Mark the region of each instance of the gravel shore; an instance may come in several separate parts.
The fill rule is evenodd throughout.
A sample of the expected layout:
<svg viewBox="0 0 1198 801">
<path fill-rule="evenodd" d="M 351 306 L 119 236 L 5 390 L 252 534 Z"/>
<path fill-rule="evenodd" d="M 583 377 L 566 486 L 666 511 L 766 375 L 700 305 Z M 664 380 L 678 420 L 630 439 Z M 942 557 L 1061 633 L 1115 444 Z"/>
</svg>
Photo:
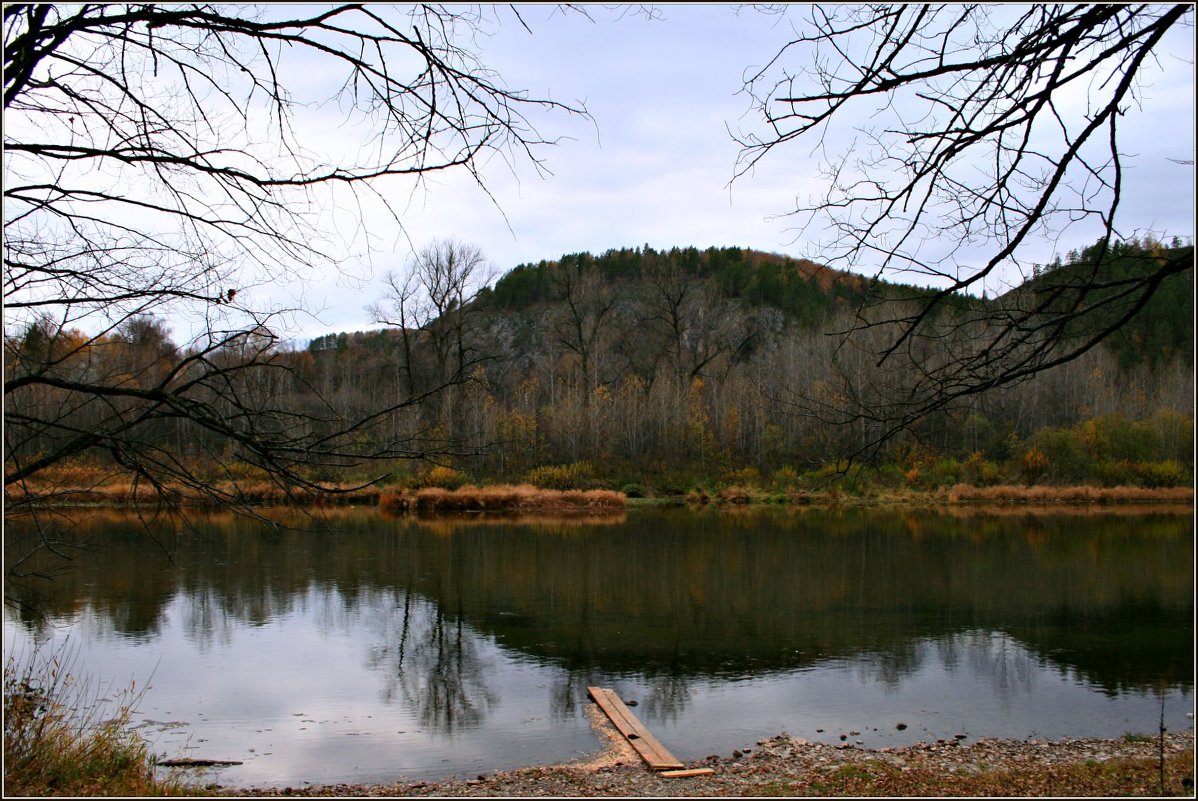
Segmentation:
<svg viewBox="0 0 1198 801">
<path fill-rule="evenodd" d="M 598 733 L 610 743 L 603 753 L 589 762 L 500 772 L 466 781 L 408 782 L 380 785 L 330 785 L 299 788 L 221 789 L 222 794 L 243 796 L 500 797 L 841 796 L 1064 796 L 1159 795 L 1163 785 L 1164 795 L 1194 797 L 1194 729 L 1167 733 L 1163 742 L 1155 735 L 1102 739 L 940 741 L 893 748 L 866 749 L 846 744 L 834 746 L 779 734 L 728 756 L 712 756 L 686 767 L 713 769 L 711 774 L 688 778 L 667 778 L 649 771 L 628 744 L 605 722 L 592 719 Z"/>
</svg>

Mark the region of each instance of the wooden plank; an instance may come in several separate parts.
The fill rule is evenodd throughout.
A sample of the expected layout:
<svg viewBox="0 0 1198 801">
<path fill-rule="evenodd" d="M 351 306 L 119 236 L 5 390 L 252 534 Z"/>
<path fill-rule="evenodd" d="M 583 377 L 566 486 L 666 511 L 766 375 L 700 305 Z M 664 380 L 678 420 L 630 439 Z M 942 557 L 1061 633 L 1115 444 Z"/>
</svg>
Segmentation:
<svg viewBox="0 0 1198 801">
<path fill-rule="evenodd" d="M 695 769 L 671 770 L 665 770 L 660 773 L 661 776 L 669 778 L 683 778 L 715 775 L 715 770 L 711 768 L 693 768 Z"/>
<path fill-rule="evenodd" d="M 635 716 L 613 690 L 596 687 L 588 687 L 588 694 L 600 707 L 620 732 L 653 770 L 662 771 L 682 768 L 683 764 L 662 745 Z"/>
</svg>

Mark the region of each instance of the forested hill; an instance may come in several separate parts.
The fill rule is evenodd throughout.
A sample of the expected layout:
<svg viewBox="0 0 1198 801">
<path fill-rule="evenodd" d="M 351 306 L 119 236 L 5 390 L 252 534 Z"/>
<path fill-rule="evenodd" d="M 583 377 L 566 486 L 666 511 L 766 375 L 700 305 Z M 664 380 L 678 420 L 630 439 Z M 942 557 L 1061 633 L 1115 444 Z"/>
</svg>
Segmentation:
<svg viewBox="0 0 1198 801">
<path fill-rule="evenodd" d="M 598 256 L 588 253 L 566 254 L 557 259 L 517 265 L 490 286 L 482 288 L 471 302 L 474 309 L 496 315 L 523 315 L 543 312 L 549 307 L 569 303 L 569 296 L 605 294 L 629 303 L 650 298 L 661 313 L 682 315 L 682 306 L 694 306 L 697 300 L 713 306 L 723 301 L 735 301 L 742 307 L 769 306 L 812 329 L 825 323 L 836 309 L 858 305 L 870 290 L 868 280 L 856 274 L 834 270 L 808 260 L 736 247 L 677 248 L 661 251 L 646 247 L 611 249 Z M 399 332 L 357 331 L 320 336 L 312 340 L 308 349 L 316 351 L 375 341 L 380 348 L 383 340 L 396 337 Z M 591 282 L 604 285 L 600 294 L 585 285 Z"/>
<path fill-rule="evenodd" d="M 864 302 L 883 298 L 920 298 L 930 291 L 925 288 L 887 283 L 788 256 L 735 247 L 681 248 L 659 251 L 646 247 L 611 249 L 599 255 L 577 253 L 514 267 L 489 287 L 482 288 L 471 302 L 473 309 L 497 316 L 546 318 L 546 312 L 571 303 L 596 306 L 642 303 L 653 322 L 681 329 L 701 305 L 707 314 L 765 307 L 782 313 L 787 321 L 809 330 L 826 329 L 836 313 L 856 309 Z M 1064 260 L 1036 266 L 1033 278 L 1010 294 L 1041 292 L 1056 286 L 1107 284 L 1106 288 L 1092 289 L 1082 303 L 1096 307 L 1089 324 L 1099 326 L 1115 322 L 1139 296 L 1135 294 L 1112 301 L 1127 281 L 1145 273 L 1164 257 L 1193 259 L 1193 248 L 1174 241 L 1173 245 L 1117 243 L 1103 264 L 1101 282 L 1093 273 L 1096 245 L 1070 252 Z M 1193 270 L 1165 278 L 1142 309 L 1105 341 L 1105 347 L 1115 354 L 1121 368 L 1194 358 L 1194 295 Z M 312 341 L 309 349 L 317 351 L 376 340 L 376 348 L 399 332 L 357 332 L 325 335 Z M 961 295 L 951 304 L 984 310 L 990 302 Z"/>
<path fill-rule="evenodd" d="M 1030 282 L 1002 298 L 951 297 L 943 314 L 928 319 L 934 335 L 879 365 L 876 353 L 896 336 L 893 317 L 871 326 L 847 348 L 829 333 L 853 327 L 863 300 L 873 309 L 900 316 L 930 290 L 875 282 L 801 260 L 736 248 L 622 249 L 517 266 L 472 300 L 431 316 L 412 293 L 391 301 L 412 304 L 392 319 L 425 320 L 417 326 L 321 337 L 309 347 L 311 384 L 347 418 L 448 383 L 453 384 L 395 425 L 451 438 L 465 454 L 458 464 L 474 477 L 520 477 L 545 465 L 586 473 L 597 465 L 622 475 L 715 474 L 739 470 L 813 469 L 859 451 L 876 433 L 867 416 L 848 424 L 829 424 L 845 405 L 891 400 L 905 381 L 954 351 L 960 337 L 987 336 L 985 325 L 960 321 L 1002 319 L 1013 302 L 1094 305 L 1099 322 L 1125 313 L 1136 297 L 1113 297 L 1124 278 L 1163 257 L 1192 258 L 1192 248 L 1127 245 L 1093 277 L 1088 249 L 1040 269 Z M 1169 481 L 1181 480 L 1192 461 L 1193 335 L 1193 273 L 1191 269 L 1163 280 L 1154 298 L 1107 343 L 1014 386 L 991 390 L 924 416 L 890 444 L 888 459 L 915 447 L 961 461 L 985 459 L 1033 470 L 1036 480 L 1092 480 L 1094 465 L 1107 465 L 1101 481 L 1140 480 L 1129 465 L 1167 460 Z M 1069 294 L 1088 275 L 1093 285 L 1086 295 Z M 1118 454 L 1102 443 L 1120 443 Z"/>
<path fill-rule="evenodd" d="M 1127 369 L 1137 365 L 1157 366 L 1179 359 L 1192 364 L 1194 357 L 1194 248 L 1175 239 L 1169 246 L 1154 242 L 1115 242 L 1106 250 L 1098 244 L 1070 252 L 1065 259 L 1038 268 L 1032 279 L 1014 293 L 1034 293 L 1042 298 L 1051 297 L 1056 304 L 1074 304 L 1091 311 L 1073 326 L 1085 330 L 1115 329 L 1104 345 L 1117 357 L 1120 368 Z M 1161 278 L 1151 295 L 1143 299 L 1141 283 L 1168 268 L 1178 271 Z"/>
<path fill-rule="evenodd" d="M 698 249 L 691 247 L 659 251 L 646 247 L 613 249 L 597 256 L 587 253 L 567 254 L 557 260 L 519 265 L 499 279 L 493 288 L 480 294 L 480 302 L 509 310 L 525 309 L 534 304 L 563 300 L 563 274 L 594 272 L 604 282 L 624 285 L 631 292 L 645 295 L 682 292 L 681 281 L 708 285 L 708 297 L 740 300 L 752 305 L 770 305 L 811 325 L 826 318 L 838 305 L 860 302 L 867 290 L 869 281 L 856 274 L 834 270 L 807 260 L 735 247 Z"/>
<path fill-rule="evenodd" d="M 73 443 L 72 432 L 93 432 L 119 412 L 140 421 L 138 401 L 170 382 L 186 382 L 189 402 L 267 410 L 272 431 L 299 430 L 313 441 L 354 425 L 350 451 L 311 467 L 322 479 L 337 480 L 337 466 L 357 454 L 437 455 L 474 479 L 613 486 L 651 481 L 658 490 L 685 489 L 706 478 L 797 480 L 800 471 L 820 471 L 870 447 L 885 424 L 878 407 L 905 401 L 904 388 L 976 342 L 994 342 L 993 323 L 1020 309 L 1093 308 L 1084 326 L 1120 321 L 1138 302 L 1129 279 L 1193 257 L 1192 246 L 1121 244 L 1108 260 L 1087 249 L 1037 271 L 1032 281 L 1000 298 L 952 297 L 939 314 L 922 318 L 915 342 L 879 364 L 878 352 L 890 345 L 929 290 L 871 281 L 800 260 L 735 248 L 625 249 L 518 266 L 465 303 L 442 286 L 396 284 L 385 315 L 407 325 L 319 337 L 302 351 L 279 346 L 272 336 L 254 331 L 210 351 L 185 350 L 170 341 L 166 321 L 139 316 L 100 338 L 39 323 L 4 340 L 12 408 L 50 410 L 57 423 L 28 430 L 12 451 L 29 462 Z M 907 421 L 879 455 L 881 462 L 901 465 L 903 482 L 942 483 L 1015 480 L 1173 485 L 1191 480 L 1193 459 L 1193 267 L 1161 279 L 1154 296 L 1104 344 L 1017 384 L 966 396 Z M 163 412 L 138 429 L 146 447 L 175 459 L 246 458 L 237 440 Z M 81 404 L 71 392 L 81 376 L 97 376 L 130 398 L 128 410 L 99 395 Z M 862 307 L 875 317 L 849 344 L 830 334 L 859 325 Z M 946 469 L 929 473 L 929 453 L 943 459 Z M 102 443 L 83 454 L 104 459 Z M 43 387 L 26 380 L 30 375 L 51 379 Z"/>
</svg>

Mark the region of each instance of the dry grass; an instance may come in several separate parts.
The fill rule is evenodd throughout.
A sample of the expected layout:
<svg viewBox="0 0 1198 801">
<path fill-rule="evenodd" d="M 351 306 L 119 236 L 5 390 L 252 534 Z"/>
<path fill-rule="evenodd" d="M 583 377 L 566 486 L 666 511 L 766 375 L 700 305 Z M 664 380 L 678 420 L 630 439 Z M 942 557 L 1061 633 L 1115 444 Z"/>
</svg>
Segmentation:
<svg viewBox="0 0 1198 801">
<path fill-rule="evenodd" d="M 592 512 L 606 510 L 624 510 L 627 498 L 622 493 L 606 490 L 547 490 L 525 484 L 481 487 L 467 485 L 455 490 L 433 487 L 426 487 L 415 491 L 405 490 L 381 493 L 378 504 L 387 512 L 462 512 L 519 511 Z"/>
<path fill-rule="evenodd" d="M 804 780 L 781 782 L 760 789 L 762 795 L 864 797 L 1050 797 L 1156 796 L 1160 794 L 1161 773 L 1157 761 L 1150 758 L 1126 758 L 1100 762 L 1094 761 L 1055 765 L 1001 766 L 991 770 L 947 772 L 925 767 L 900 768 L 877 760 L 853 765 L 844 765 L 833 771 L 816 773 Z M 1166 761 L 1164 781 L 1167 795 L 1193 796 L 1182 781 L 1188 777 L 1192 786 L 1193 768 L 1191 755 L 1170 755 Z"/>
<path fill-rule="evenodd" d="M 162 501 L 188 506 L 263 505 L 309 505 L 332 506 L 349 504 L 378 503 L 380 493 L 377 487 L 353 488 L 338 484 L 323 485 L 332 493 L 289 487 L 270 480 L 214 481 L 202 489 L 174 484 L 158 488 L 144 482 L 136 485 L 126 481 L 113 480 L 102 484 L 58 484 L 46 479 L 5 488 L 5 500 L 7 504 L 32 503 L 47 506 L 146 506 Z"/>
<path fill-rule="evenodd" d="M 155 775 L 154 759 L 146 742 L 128 727 L 133 707 L 140 696 L 132 687 L 118 694 L 114 702 L 97 701 L 100 694 L 71 675 L 61 652 L 42 662 L 30 656 L 21 662 L 10 656 L 4 668 L 4 797 L 63 796 L 67 797 L 100 796 L 135 797 L 158 796 L 193 796 L 196 791 L 175 780 L 162 780 Z"/>
<path fill-rule="evenodd" d="M 286 487 L 246 465 L 201 489 L 172 484 L 160 489 L 145 482 L 132 484 L 126 476 L 87 463 L 49 467 L 34 478 L 5 488 L 5 500 L 10 506 L 29 503 L 50 507 L 93 506 L 149 506 L 164 500 L 182 506 L 310 506 L 379 505 L 394 512 L 499 511 L 549 509 L 567 511 L 625 508 L 626 498 L 622 493 L 600 490 L 540 489 L 530 484 L 485 486 L 426 486 L 421 489 L 381 491 L 375 486 L 361 487 L 332 483 L 325 485 L 332 493 Z M 686 498 L 690 503 L 732 505 L 782 501 L 797 505 L 904 503 L 949 506 L 999 505 L 1106 506 L 1157 504 L 1194 504 L 1193 486 L 1171 488 L 1001 485 L 980 487 L 962 483 L 949 489 L 921 490 L 904 487 L 871 491 L 865 494 L 843 493 L 834 487 L 821 491 L 789 490 L 771 495 L 740 481 L 717 491 L 692 490 Z"/>
<path fill-rule="evenodd" d="M 977 487 L 967 484 L 958 484 L 949 491 L 947 499 L 951 504 L 974 503 L 1077 504 L 1173 503 L 1193 503 L 1194 491 L 1192 487 L 1161 488 L 1068 486 L 1064 487 L 1004 485 L 985 487 Z"/>
<path fill-rule="evenodd" d="M 721 488 L 716 494 L 717 501 L 721 503 L 746 504 L 751 503 L 760 496 L 760 492 L 748 486 L 736 485 Z"/>
<path fill-rule="evenodd" d="M 522 528 L 534 530 L 539 534 L 549 536 L 573 537 L 593 527 L 618 525 L 627 522 L 627 513 L 621 509 L 601 512 L 577 512 L 563 513 L 551 511 L 512 511 L 480 515 L 476 513 L 438 513 L 433 515 L 409 517 L 408 513 L 383 512 L 384 517 L 404 518 L 420 529 L 438 536 L 452 536 L 465 529 L 480 526 L 494 526 L 497 522 L 518 525 Z"/>
</svg>

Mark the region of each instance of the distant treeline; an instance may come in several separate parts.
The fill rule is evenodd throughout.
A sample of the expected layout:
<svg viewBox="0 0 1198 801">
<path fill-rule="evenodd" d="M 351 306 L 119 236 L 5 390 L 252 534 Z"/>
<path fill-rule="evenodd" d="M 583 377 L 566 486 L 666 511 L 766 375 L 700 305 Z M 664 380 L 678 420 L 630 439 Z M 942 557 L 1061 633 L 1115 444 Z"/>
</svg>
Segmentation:
<svg viewBox="0 0 1198 801">
<path fill-rule="evenodd" d="M 239 402 L 255 401 L 290 411 L 279 425 L 311 427 L 314 438 L 351 420 L 372 420 L 358 431 L 357 452 L 430 452 L 474 481 L 522 481 L 538 469 L 547 483 L 684 492 L 699 481 L 724 476 L 760 479 L 825 473 L 876 435 L 866 421 L 839 426 L 799 412 L 798 391 L 831 407 L 846 400 L 852 386 L 885 386 L 891 377 L 917 366 L 918 353 L 877 366 L 869 347 L 843 348 L 827 333 L 847 329 L 865 302 L 918 303 L 928 290 L 876 282 L 802 260 L 736 248 L 654 250 L 647 246 L 520 265 L 463 303 L 416 328 L 329 334 L 296 351 L 247 333 L 243 346 L 204 356 L 194 370 L 252 357 L 268 368 L 237 375 Z M 1164 484 L 1191 481 L 1193 400 L 1193 273 L 1167 277 L 1153 296 L 1115 335 L 1070 363 L 931 415 L 888 443 L 879 459 L 926 484 L 938 463 L 944 480 L 1030 480 Z M 31 370 L 152 387 L 189 354 L 172 343 L 162 320 L 142 318 L 99 340 L 36 326 L 6 339 L 6 380 Z M 1095 277 L 1091 247 L 1045 267 L 1016 292 L 1056 293 L 1067 304 L 1076 285 L 1089 281 L 1088 304 L 1117 291 L 1121 281 L 1163 254 L 1180 252 L 1182 243 L 1130 242 L 1117 244 Z M 238 457 L 237 442 L 219 440 L 184 416 L 154 421 L 139 437 L 182 458 Z M 13 393 L 8 404 L 55 407 L 78 428 L 115 411 L 111 398 L 79 402 L 68 390 L 42 385 L 33 393 Z M 58 432 L 49 425 L 19 444 L 25 458 L 53 449 Z M 944 314 L 986 310 L 995 298 L 955 297 Z M 1097 303 L 1094 316 L 1117 319 L 1127 305 Z M 313 476 L 340 479 L 337 464 L 310 465 Z M 390 464 L 405 473 L 424 472 L 423 462 Z M 891 333 L 881 326 L 866 332 L 881 341 Z M 101 460 L 112 456 L 96 450 L 86 457 Z"/>
<path fill-rule="evenodd" d="M 563 270 L 595 271 L 606 282 L 635 282 L 650 276 L 676 276 L 691 281 L 710 282 L 720 299 L 740 299 L 751 305 L 768 304 L 789 314 L 811 328 L 825 321 L 840 306 L 858 303 L 866 297 L 868 282 L 854 274 L 835 271 L 806 260 L 732 247 L 699 249 L 693 247 L 656 251 L 647 245 L 643 248 L 612 249 L 596 257 L 586 253 L 564 255 L 558 260 L 519 265 L 479 295 L 479 303 L 511 311 L 522 310 L 538 303 L 553 303 L 563 301 L 563 292 L 552 276 Z"/>
</svg>

